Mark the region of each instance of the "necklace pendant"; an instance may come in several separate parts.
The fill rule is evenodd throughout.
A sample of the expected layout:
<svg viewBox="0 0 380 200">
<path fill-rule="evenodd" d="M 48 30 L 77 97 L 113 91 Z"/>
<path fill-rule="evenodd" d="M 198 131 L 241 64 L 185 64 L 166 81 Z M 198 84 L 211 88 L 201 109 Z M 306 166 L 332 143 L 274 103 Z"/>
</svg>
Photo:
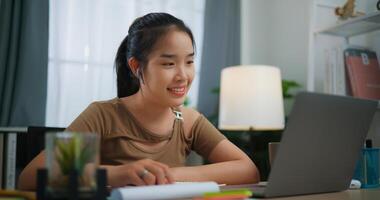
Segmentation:
<svg viewBox="0 0 380 200">
<path fill-rule="evenodd" d="M 177 111 L 173 111 L 175 115 L 175 118 L 178 119 L 183 120 L 182 113 L 182 112 Z"/>
</svg>

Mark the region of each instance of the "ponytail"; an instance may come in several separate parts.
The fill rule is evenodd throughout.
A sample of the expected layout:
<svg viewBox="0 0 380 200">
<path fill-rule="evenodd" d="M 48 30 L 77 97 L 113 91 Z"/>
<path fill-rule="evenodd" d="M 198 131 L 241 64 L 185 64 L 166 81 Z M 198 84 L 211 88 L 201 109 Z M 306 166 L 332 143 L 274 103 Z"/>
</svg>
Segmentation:
<svg viewBox="0 0 380 200">
<path fill-rule="evenodd" d="M 127 53 L 128 47 L 128 34 L 125 39 L 122 42 L 118 49 L 115 61 L 116 72 L 117 76 L 117 96 L 120 98 L 132 95 L 138 91 L 140 86 L 138 78 L 133 74 L 128 63 L 128 51 Z"/>
</svg>

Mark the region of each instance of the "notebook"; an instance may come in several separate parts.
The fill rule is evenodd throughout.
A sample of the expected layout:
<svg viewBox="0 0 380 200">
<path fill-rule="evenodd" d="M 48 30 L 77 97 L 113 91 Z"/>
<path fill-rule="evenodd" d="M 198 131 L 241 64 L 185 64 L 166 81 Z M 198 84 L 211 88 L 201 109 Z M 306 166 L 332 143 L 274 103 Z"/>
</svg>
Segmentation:
<svg viewBox="0 0 380 200">
<path fill-rule="evenodd" d="M 184 199 L 190 199 L 193 197 L 202 197 L 203 194 L 207 192 L 219 192 L 220 190 L 216 182 L 178 182 L 174 184 L 159 185 L 137 186 L 131 186 L 123 187 L 112 190 L 111 195 L 109 199 L 112 200 L 151 200 Z"/>
<path fill-rule="evenodd" d="M 266 185 L 259 184 L 232 186 L 225 186 L 220 189 L 227 190 L 234 188 L 248 188 L 252 190 L 253 196 L 266 197 L 288 196 L 295 195 L 319 193 L 332 192 L 346 190 L 349 186 L 353 175 L 356 162 L 370 126 L 373 117 L 378 107 L 378 102 L 370 100 L 358 99 L 350 97 L 340 96 L 304 92 L 297 95 L 294 105 L 285 129 Z"/>
</svg>

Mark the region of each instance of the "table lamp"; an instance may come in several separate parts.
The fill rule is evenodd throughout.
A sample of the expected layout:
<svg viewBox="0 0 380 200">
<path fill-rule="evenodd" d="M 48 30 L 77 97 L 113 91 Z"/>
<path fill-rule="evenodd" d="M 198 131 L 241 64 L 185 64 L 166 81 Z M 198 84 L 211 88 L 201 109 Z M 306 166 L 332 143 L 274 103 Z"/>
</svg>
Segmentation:
<svg viewBox="0 0 380 200">
<path fill-rule="evenodd" d="M 222 130 L 231 130 L 235 131 L 250 130 L 280 130 L 284 128 L 284 110 L 282 93 L 281 76 L 279 68 L 271 66 L 259 65 L 248 65 L 244 66 L 232 66 L 223 69 L 221 75 L 220 95 L 219 116 L 219 124 L 218 128 Z"/>
</svg>

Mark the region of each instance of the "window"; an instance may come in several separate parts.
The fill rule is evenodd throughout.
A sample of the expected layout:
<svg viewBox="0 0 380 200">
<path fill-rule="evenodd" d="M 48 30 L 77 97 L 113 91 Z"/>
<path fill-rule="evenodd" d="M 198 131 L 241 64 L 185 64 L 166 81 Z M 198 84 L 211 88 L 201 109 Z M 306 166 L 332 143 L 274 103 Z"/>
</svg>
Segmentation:
<svg viewBox="0 0 380 200">
<path fill-rule="evenodd" d="M 51 0 L 50 7 L 48 87 L 48 92 L 46 118 L 46 125 L 66 127 L 93 101 L 110 99 L 116 97 L 116 76 L 113 62 L 118 46 L 126 35 L 130 25 L 135 18 L 150 12 L 167 12 L 183 20 L 192 29 L 197 45 L 195 62 L 196 68 L 196 76 L 189 94 L 190 106 L 194 107 L 197 103 L 201 54 L 203 34 L 204 0 L 181 1 L 175 0 L 80 0 L 55 1 Z"/>
</svg>

